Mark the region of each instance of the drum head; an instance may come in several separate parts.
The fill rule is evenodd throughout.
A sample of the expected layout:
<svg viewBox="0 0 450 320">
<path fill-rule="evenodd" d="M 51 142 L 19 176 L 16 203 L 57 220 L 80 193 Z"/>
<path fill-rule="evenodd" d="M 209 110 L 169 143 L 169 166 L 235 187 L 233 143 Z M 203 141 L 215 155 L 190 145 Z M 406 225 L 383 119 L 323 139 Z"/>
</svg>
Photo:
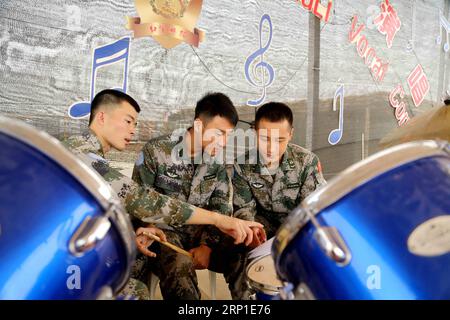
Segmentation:
<svg viewBox="0 0 450 320">
<path fill-rule="evenodd" d="M 260 257 L 254 260 L 248 265 L 247 270 L 247 278 L 251 287 L 262 291 L 266 293 L 278 294 L 282 286 L 282 282 L 278 278 L 276 274 L 275 268 L 274 261 L 271 255 Z"/>
</svg>

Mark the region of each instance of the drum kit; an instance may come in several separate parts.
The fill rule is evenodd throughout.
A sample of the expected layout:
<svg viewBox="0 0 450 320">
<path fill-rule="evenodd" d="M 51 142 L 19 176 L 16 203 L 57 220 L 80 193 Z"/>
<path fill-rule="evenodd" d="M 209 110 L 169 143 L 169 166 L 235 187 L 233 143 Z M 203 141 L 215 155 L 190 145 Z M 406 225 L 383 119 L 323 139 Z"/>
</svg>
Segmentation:
<svg viewBox="0 0 450 320">
<path fill-rule="evenodd" d="M 450 264 L 450 143 L 450 106 L 444 105 L 414 118 L 406 125 L 395 130 L 380 141 L 380 146 L 389 148 L 379 152 L 345 170 L 307 198 L 291 213 L 274 238 L 271 252 L 261 253 L 259 257 L 250 260 L 247 269 L 247 281 L 256 294 L 256 299 L 296 299 L 300 300 L 321 299 L 401 299 L 450 299 L 450 279 L 447 274 Z"/>
<path fill-rule="evenodd" d="M 69 152 L 54 138 L 23 123 L 0 116 L 0 251 L 2 256 L 0 266 L 0 299 L 106 299 L 114 297 L 128 281 L 135 254 L 133 230 L 128 218 L 111 188 L 98 174 Z"/>
<path fill-rule="evenodd" d="M 272 249 L 278 277 L 289 284 L 284 293 L 285 297 L 326 299 L 450 299 L 450 280 L 447 275 L 450 262 L 450 148 L 448 143 L 429 140 L 401 144 L 378 153 L 346 169 L 322 188 L 304 200 L 300 206 L 294 210 L 277 233 Z"/>
<path fill-rule="evenodd" d="M 450 107 L 443 107 L 415 119 L 383 140 L 381 144 L 394 145 L 349 167 L 303 201 L 289 216 L 269 245 L 250 258 L 246 268 L 247 283 L 254 292 L 253 298 L 260 300 L 293 299 L 450 299 L 450 279 L 447 274 L 450 264 L 450 118 L 441 128 L 431 123 L 441 123 L 441 118 L 450 114 Z M 128 280 L 135 253 L 133 231 L 125 213 L 110 188 L 96 173 L 63 148 L 54 138 L 19 122 L 0 117 L 0 250 L 2 257 L 0 268 L 0 299 L 93 299 L 114 297 Z M 69 280 L 73 275 L 67 270 L 80 270 L 80 283 L 77 289 Z"/>
</svg>

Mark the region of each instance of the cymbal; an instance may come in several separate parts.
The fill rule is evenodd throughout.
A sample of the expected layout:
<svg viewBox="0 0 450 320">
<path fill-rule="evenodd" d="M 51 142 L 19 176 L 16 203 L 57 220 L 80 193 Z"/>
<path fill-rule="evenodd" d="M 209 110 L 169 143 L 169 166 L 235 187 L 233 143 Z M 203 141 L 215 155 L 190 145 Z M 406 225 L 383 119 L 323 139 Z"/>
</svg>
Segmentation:
<svg viewBox="0 0 450 320">
<path fill-rule="evenodd" d="M 414 117 L 401 127 L 395 129 L 382 138 L 379 144 L 380 147 L 385 148 L 395 145 L 411 141 L 419 140 L 438 139 L 450 141 L 450 105 L 444 103 L 444 105 L 430 109 L 419 115 Z"/>
</svg>

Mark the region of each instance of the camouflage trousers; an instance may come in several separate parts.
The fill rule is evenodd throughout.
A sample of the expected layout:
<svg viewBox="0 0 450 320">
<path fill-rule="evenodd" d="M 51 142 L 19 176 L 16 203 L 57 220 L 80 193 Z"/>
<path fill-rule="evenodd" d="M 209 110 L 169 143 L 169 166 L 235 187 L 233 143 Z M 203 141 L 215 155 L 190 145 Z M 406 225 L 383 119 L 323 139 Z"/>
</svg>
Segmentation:
<svg viewBox="0 0 450 320">
<path fill-rule="evenodd" d="M 131 276 L 128 282 L 118 295 L 117 298 L 127 300 L 131 299 L 146 300 L 150 300 L 150 293 L 147 284 L 148 283 L 143 274 L 147 272 L 148 257 L 142 254 L 138 253 L 134 264 L 131 272 Z"/>
<path fill-rule="evenodd" d="M 198 300 L 202 297 L 198 285 L 198 281 L 194 266 L 191 258 L 178 253 L 168 247 L 157 244 L 157 246 L 152 245 L 151 250 L 158 254 L 156 258 L 147 258 L 147 266 L 140 275 L 135 274 L 139 279 L 146 280 L 149 276 L 148 272 L 154 273 L 160 280 L 160 287 L 163 298 L 167 300 Z M 218 243 L 214 244 L 208 243 L 212 250 L 209 269 L 216 272 L 223 273 L 234 299 L 240 299 L 245 289 L 245 275 L 243 269 L 245 265 L 245 258 L 247 250 L 244 246 L 236 246 L 233 239 L 224 235 Z M 168 242 L 187 250 L 200 246 L 200 237 L 194 226 L 188 226 L 177 230 L 164 230 Z"/>
<path fill-rule="evenodd" d="M 133 266 L 130 280 L 120 293 L 118 298 L 136 298 L 140 300 L 149 300 L 150 296 L 147 284 L 150 276 L 150 271 L 160 278 L 160 287 L 164 299 L 171 300 L 197 300 L 201 298 L 198 282 L 194 267 L 191 259 L 155 242 L 149 249 L 157 254 L 157 258 L 151 258 L 139 253 Z M 246 271 L 248 248 L 243 245 L 235 245 L 232 238 L 223 234 L 217 240 L 217 233 L 214 237 L 215 243 L 208 243 L 212 251 L 208 270 L 223 274 L 228 285 L 233 300 L 247 300 L 254 293 L 247 283 Z M 201 226 L 186 226 L 175 231 L 164 230 L 168 241 L 186 250 L 200 246 Z M 268 239 L 274 236 L 278 228 L 279 224 L 270 223 L 263 215 L 256 215 L 255 220 L 264 225 Z"/>
<path fill-rule="evenodd" d="M 223 235 L 218 243 L 212 247 L 211 261 L 209 269 L 219 273 L 223 273 L 225 279 L 227 283 L 233 300 L 248 300 L 252 292 L 247 282 L 246 268 L 247 262 L 247 255 L 249 250 L 244 244 L 238 245 L 234 245 L 234 239 L 228 236 Z"/>
</svg>

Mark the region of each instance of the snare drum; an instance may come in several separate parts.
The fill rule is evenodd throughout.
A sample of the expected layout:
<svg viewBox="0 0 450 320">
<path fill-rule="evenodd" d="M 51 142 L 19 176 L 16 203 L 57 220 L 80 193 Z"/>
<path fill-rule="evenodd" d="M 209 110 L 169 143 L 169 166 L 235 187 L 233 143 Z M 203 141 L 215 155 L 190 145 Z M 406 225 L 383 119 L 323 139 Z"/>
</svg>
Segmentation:
<svg viewBox="0 0 450 320">
<path fill-rule="evenodd" d="M 328 184 L 305 199 L 299 207 L 293 211 L 277 233 L 272 249 L 275 259 L 277 272 L 281 280 L 291 283 L 294 290 L 291 295 L 300 298 L 333 299 L 450 299 L 450 279 L 448 272 L 450 265 L 450 148 L 447 143 L 432 141 L 421 141 L 404 144 L 382 151 L 347 169 L 332 180 Z"/>
<path fill-rule="evenodd" d="M 259 257 L 250 262 L 246 270 L 247 280 L 250 287 L 255 293 L 255 300 L 278 300 L 279 298 L 280 289 L 282 288 L 282 284 L 278 278 L 276 274 L 275 267 L 273 259 L 270 254 L 265 256 Z"/>
<path fill-rule="evenodd" d="M 110 187 L 100 176 L 68 151 L 54 138 L 29 126 L 14 120 L 0 117 L 0 251 L 2 256 L 0 266 L 0 299 L 85 299 L 110 298 L 120 291 L 128 280 L 135 253 L 133 230 L 127 217 Z"/>
</svg>

